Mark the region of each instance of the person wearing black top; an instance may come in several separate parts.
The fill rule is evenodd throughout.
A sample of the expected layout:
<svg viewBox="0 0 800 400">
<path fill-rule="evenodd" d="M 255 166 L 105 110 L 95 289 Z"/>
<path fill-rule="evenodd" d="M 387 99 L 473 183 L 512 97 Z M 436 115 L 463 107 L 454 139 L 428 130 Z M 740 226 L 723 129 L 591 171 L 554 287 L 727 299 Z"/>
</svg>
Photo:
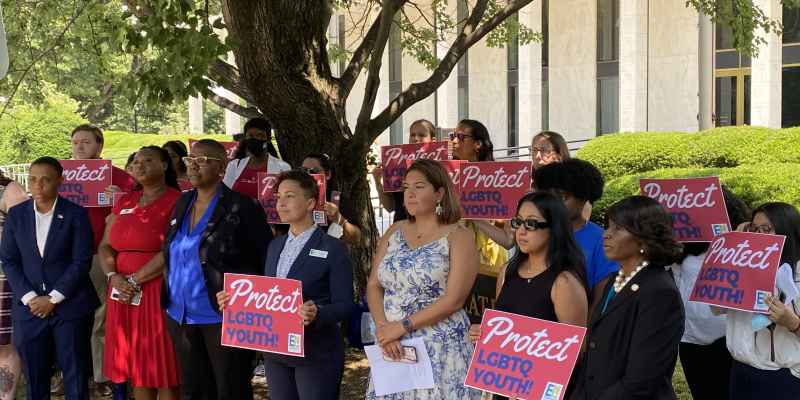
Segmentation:
<svg viewBox="0 0 800 400">
<path fill-rule="evenodd" d="M 515 233 L 518 252 L 498 274 L 496 310 L 545 320 L 586 327 L 588 315 L 588 291 L 583 256 L 573 237 L 567 211 L 561 200 L 551 193 L 543 192 L 528 193 L 520 200 L 516 217 L 510 221 Z M 472 325 L 470 330 L 471 338 L 476 341 L 480 335 L 480 325 Z M 505 399 L 496 395 L 494 399 Z"/>
<path fill-rule="evenodd" d="M 586 350 L 579 362 L 580 367 L 574 378 L 576 387 L 570 400 L 607 400 L 630 399 L 671 400 L 677 398 L 671 382 L 678 355 L 679 347 L 684 328 L 684 310 L 680 294 L 673 279 L 665 268 L 681 259 L 682 247 L 673 237 L 671 217 L 656 200 L 644 196 L 634 196 L 621 200 L 608 210 L 609 226 L 604 235 L 604 248 L 609 259 L 619 262 L 621 267 L 615 278 L 612 273 L 602 292 L 599 303 L 594 307 L 589 321 Z"/>
</svg>

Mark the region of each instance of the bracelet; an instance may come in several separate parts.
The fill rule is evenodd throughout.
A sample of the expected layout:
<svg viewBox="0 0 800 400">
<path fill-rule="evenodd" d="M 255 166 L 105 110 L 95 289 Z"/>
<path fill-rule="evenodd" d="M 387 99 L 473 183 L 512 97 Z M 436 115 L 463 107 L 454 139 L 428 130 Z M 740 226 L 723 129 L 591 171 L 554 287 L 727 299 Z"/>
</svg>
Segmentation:
<svg viewBox="0 0 800 400">
<path fill-rule="evenodd" d="M 136 292 L 141 291 L 141 287 L 139 283 L 133 278 L 133 275 L 129 275 L 127 278 L 127 282 L 133 287 Z"/>
<path fill-rule="evenodd" d="M 797 327 L 796 327 L 790 331 L 792 333 L 796 335 L 800 334 L 800 318 L 798 318 L 798 322 Z"/>
</svg>

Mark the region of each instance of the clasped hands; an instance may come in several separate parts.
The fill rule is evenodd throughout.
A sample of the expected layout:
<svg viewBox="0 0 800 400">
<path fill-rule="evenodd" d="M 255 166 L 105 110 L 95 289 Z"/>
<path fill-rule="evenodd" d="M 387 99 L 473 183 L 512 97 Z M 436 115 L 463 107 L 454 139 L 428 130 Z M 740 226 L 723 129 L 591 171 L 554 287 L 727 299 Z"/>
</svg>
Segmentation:
<svg viewBox="0 0 800 400">
<path fill-rule="evenodd" d="M 56 305 L 50 301 L 51 297 L 49 296 L 37 296 L 31 300 L 28 304 L 31 313 L 37 317 L 44 319 L 50 316 L 54 310 Z"/>
</svg>

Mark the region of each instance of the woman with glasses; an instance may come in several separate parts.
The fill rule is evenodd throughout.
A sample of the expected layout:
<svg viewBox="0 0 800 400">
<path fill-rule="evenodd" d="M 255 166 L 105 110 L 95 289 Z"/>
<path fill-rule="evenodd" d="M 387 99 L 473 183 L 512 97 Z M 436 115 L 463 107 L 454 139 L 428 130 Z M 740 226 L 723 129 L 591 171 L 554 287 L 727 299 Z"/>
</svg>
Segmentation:
<svg viewBox="0 0 800 400">
<path fill-rule="evenodd" d="M 682 247 L 673 237 L 671 217 L 657 201 L 645 196 L 633 196 L 617 202 L 608 210 L 609 226 L 603 237 L 605 250 L 608 257 L 621 265 L 621 269 L 603 286 L 601 300 L 593 310 L 589 322 L 585 350 L 573 379 L 576 387 L 571 400 L 628 399 L 671 400 L 677 398 L 671 382 L 678 355 L 679 344 L 684 330 L 684 312 L 680 294 L 673 279 L 665 268 L 681 259 Z"/>
<path fill-rule="evenodd" d="M 252 399 L 251 368 L 254 352 L 246 350 L 221 346 L 221 328 L 222 318 L 215 295 L 222 290 L 224 273 L 263 275 L 267 247 L 272 238 L 272 233 L 266 222 L 266 216 L 261 205 L 251 198 L 231 190 L 220 181 L 226 164 L 226 149 L 217 141 L 205 139 L 197 142 L 184 159 L 188 177 L 195 189 L 182 194 L 172 214 L 163 247 L 164 257 L 166 264 L 161 295 L 162 307 L 166 309 L 168 330 L 172 339 L 182 375 L 182 396 L 187 399 L 217 398 L 222 399 Z"/>
<path fill-rule="evenodd" d="M 370 172 L 375 182 L 377 192 L 379 193 L 379 200 L 384 209 L 389 212 L 394 212 L 394 217 L 393 222 L 397 222 L 407 218 L 407 213 L 403 201 L 403 192 L 384 192 L 382 184 L 383 172 L 383 168 L 379 165 L 373 168 Z M 436 140 L 436 128 L 431 122 L 425 119 L 421 119 L 413 122 L 409 127 L 409 144 L 426 143 L 432 142 Z"/>
<path fill-rule="evenodd" d="M 526 195 L 519 202 L 516 217 L 509 223 L 515 231 L 518 251 L 498 275 L 496 309 L 520 315 L 580 326 L 586 326 L 588 309 L 586 273 L 583 264 L 583 256 L 573 237 L 567 211 L 560 199 L 547 192 L 535 192 Z M 480 325 L 472 325 L 469 333 L 474 342 L 480 337 Z"/>
<path fill-rule="evenodd" d="M 115 384 L 132 383 L 136 399 L 177 399 L 179 380 L 177 363 L 171 340 L 166 334 L 164 317 L 160 304 L 160 296 L 164 259 L 161 248 L 174 206 L 180 195 L 175 171 L 167 151 L 156 146 L 146 146 L 137 152 L 132 165 L 132 175 L 141 186 L 141 190 L 125 194 L 114 206 L 112 213 L 108 218 L 103 239 L 98 249 L 98 255 L 110 287 L 106 308 L 106 328 L 103 374 Z"/>
<path fill-rule="evenodd" d="M 351 202 L 332 198 L 335 191 L 339 197 L 343 193 L 339 190 L 335 190 L 334 184 L 335 180 L 333 166 L 328 155 L 319 153 L 312 153 L 305 156 L 301 169 L 308 174 L 323 174 L 326 178 L 326 196 L 325 211 L 329 224 L 323 228 L 325 232 L 349 244 L 357 244 L 361 237 L 361 231 L 359 226 L 355 222 L 355 210 L 349 206 Z"/>
<path fill-rule="evenodd" d="M 731 400 L 751 400 L 760 399 L 781 400 L 800 399 L 800 309 L 797 296 L 798 269 L 800 261 L 800 214 L 793 205 L 775 202 L 765 204 L 754 210 L 751 222 L 742 226 L 746 231 L 786 236 L 782 253 L 776 288 L 766 301 L 770 311 L 764 319 L 764 315 L 734 310 L 724 310 L 727 314 L 727 327 L 726 331 L 727 347 L 734 359 L 731 371 L 729 392 Z"/>
<path fill-rule="evenodd" d="M 571 158 L 566 141 L 559 133 L 551 131 L 542 131 L 533 137 L 530 151 L 532 163 L 534 169 L 553 163 L 567 160 Z"/>
</svg>

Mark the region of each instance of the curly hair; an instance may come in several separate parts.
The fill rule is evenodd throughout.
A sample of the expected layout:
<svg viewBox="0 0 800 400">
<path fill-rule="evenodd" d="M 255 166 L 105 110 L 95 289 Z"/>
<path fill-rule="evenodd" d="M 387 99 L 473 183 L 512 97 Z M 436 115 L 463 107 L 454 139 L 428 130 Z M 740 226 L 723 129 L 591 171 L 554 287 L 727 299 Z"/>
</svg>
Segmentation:
<svg viewBox="0 0 800 400">
<path fill-rule="evenodd" d="M 548 191 L 564 191 L 579 199 L 587 201 L 592 204 L 602 197 L 604 185 L 604 180 L 600 171 L 592 164 L 586 161 L 578 159 L 568 159 L 558 163 L 554 163 L 543 166 L 534 171 L 533 184 L 537 190 Z"/>
<path fill-rule="evenodd" d="M 679 262 L 682 258 L 683 252 L 683 246 L 673 237 L 672 219 L 669 213 L 655 200 L 646 196 L 632 196 L 621 200 L 610 207 L 607 214 L 609 221 L 623 228 L 642 243 L 645 257 L 652 265 L 663 267 Z"/>
</svg>

